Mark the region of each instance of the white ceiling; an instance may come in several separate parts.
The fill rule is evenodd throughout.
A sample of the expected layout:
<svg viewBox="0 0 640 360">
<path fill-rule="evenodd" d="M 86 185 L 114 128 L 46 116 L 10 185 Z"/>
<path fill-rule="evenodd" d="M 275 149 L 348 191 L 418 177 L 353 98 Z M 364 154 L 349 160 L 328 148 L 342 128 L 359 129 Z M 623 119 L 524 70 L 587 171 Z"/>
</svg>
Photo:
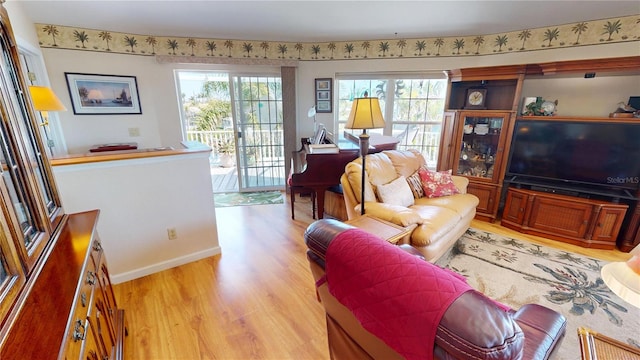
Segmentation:
<svg viewBox="0 0 640 360">
<path fill-rule="evenodd" d="M 547 1 L 536 0 L 486 1 L 383 1 L 367 0 L 351 1 L 321 0 L 274 1 L 268 0 L 255 1 L 185 0 L 162 1 L 142 0 L 134 1 L 112 0 L 7 0 L 21 2 L 26 14 L 36 23 L 52 24 L 146 35 L 252 40 L 306 42 L 441 37 L 490 34 L 573 23 L 577 22 L 640 14 L 640 1 L 569 1 L 565 0 Z"/>
</svg>

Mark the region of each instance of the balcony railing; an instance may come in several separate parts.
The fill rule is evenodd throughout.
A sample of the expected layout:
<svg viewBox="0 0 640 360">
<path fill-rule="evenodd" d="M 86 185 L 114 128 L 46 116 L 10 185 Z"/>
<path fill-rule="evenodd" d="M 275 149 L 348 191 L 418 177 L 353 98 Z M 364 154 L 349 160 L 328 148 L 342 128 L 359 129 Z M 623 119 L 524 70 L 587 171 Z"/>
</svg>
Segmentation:
<svg viewBox="0 0 640 360">
<path fill-rule="evenodd" d="M 282 151 L 283 130 L 254 130 L 250 133 L 245 134 L 247 152 L 257 154 L 256 158 L 280 159 L 284 159 Z M 438 149 L 440 137 L 440 132 L 419 132 L 415 138 L 421 140 L 422 144 L 417 143 L 411 144 L 399 144 L 398 149 L 404 149 L 415 148 L 422 152 L 428 164 L 433 166 L 437 163 Z M 187 140 L 200 142 L 210 146 L 213 150 L 213 154 L 216 158 L 220 152 L 219 148 L 220 144 L 224 144 L 230 141 L 234 141 L 234 130 L 216 130 L 214 131 L 187 131 Z"/>
<path fill-rule="evenodd" d="M 282 130 L 256 130 L 250 129 L 243 134 L 244 142 L 240 144 L 245 146 L 245 151 L 248 155 L 254 154 L 259 158 L 280 158 L 284 159 L 283 148 L 283 140 L 284 136 Z M 211 147 L 213 151 L 213 155 L 216 156 L 220 154 L 220 148 L 222 144 L 226 144 L 234 141 L 235 132 L 231 130 L 197 131 L 187 131 L 187 140 L 192 141 L 197 141 Z"/>
</svg>

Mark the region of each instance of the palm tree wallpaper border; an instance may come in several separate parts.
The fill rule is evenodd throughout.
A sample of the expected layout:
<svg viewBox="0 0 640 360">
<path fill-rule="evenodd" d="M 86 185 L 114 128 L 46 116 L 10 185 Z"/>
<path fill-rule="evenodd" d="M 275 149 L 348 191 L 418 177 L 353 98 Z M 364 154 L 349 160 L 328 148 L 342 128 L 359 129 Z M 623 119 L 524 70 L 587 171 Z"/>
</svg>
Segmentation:
<svg viewBox="0 0 640 360">
<path fill-rule="evenodd" d="M 509 53 L 616 43 L 621 42 L 640 41 L 640 14 L 626 17 L 597 20 L 496 34 L 459 37 L 446 37 L 415 39 L 392 39 L 316 43 L 253 41 L 245 40 L 168 37 L 149 35 L 129 34 L 112 31 L 77 28 L 50 24 L 35 24 L 40 46 L 44 48 L 52 48 L 149 56 L 157 55 L 244 59 L 319 61 L 328 60 L 447 57 L 452 56 L 473 56 Z"/>
</svg>

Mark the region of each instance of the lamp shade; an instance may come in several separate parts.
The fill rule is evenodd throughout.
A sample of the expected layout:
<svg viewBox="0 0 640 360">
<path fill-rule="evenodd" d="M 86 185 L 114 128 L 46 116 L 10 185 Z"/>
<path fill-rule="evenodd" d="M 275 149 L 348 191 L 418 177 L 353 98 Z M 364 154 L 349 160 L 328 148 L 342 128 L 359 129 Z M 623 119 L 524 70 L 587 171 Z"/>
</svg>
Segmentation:
<svg viewBox="0 0 640 360">
<path fill-rule="evenodd" d="M 37 111 L 66 111 L 66 108 L 55 94 L 49 87 L 39 86 L 31 86 L 29 87 L 34 106 Z"/>
<path fill-rule="evenodd" d="M 383 128 L 385 123 L 381 110 L 378 98 L 363 97 L 365 98 L 358 98 L 354 99 L 349 117 L 347 122 L 344 128 L 351 129 L 366 129 Z"/>
<path fill-rule="evenodd" d="M 630 252 L 635 255 L 626 262 L 614 262 L 607 264 L 602 268 L 601 273 L 602 278 L 606 285 L 618 296 L 629 303 L 640 308 L 640 245 Z"/>
</svg>

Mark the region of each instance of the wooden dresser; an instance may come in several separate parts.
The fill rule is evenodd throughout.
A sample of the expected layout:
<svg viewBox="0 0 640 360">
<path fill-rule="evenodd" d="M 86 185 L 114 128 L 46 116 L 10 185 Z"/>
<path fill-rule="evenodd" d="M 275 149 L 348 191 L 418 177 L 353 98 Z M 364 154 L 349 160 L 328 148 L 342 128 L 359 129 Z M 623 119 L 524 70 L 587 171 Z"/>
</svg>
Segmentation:
<svg viewBox="0 0 640 360">
<path fill-rule="evenodd" d="M 98 210 L 66 215 L 47 247 L 39 259 L 0 331 L 1 336 L 0 359 L 122 359 L 125 333 L 124 310 L 118 308 L 109 277 L 106 259 L 96 230 Z"/>
</svg>

